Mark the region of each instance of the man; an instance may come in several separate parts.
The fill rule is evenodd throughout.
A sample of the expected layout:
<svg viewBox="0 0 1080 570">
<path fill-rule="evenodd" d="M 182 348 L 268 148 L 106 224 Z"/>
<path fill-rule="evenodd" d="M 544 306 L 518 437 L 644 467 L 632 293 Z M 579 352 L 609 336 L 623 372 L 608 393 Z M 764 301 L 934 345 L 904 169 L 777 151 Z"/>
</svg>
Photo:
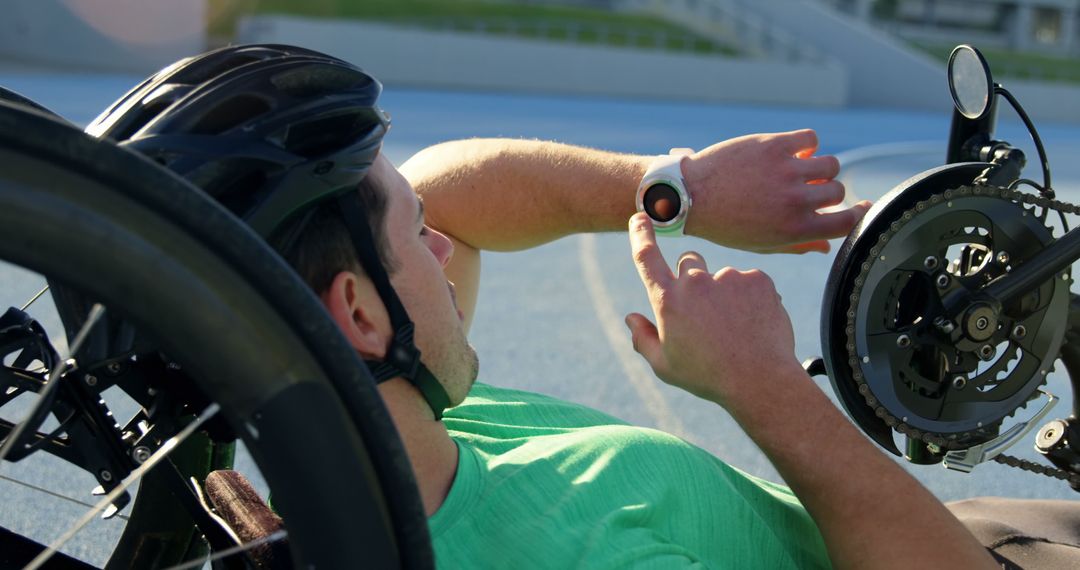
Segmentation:
<svg viewBox="0 0 1080 570">
<path fill-rule="evenodd" d="M 475 140 L 438 145 L 417 155 L 398 171 L 378 150 L 387 119 L 374 105 L 377 84 L 350 65 L 304 50 L 275 46 L 228 49 L 171 67 L 135 90 L 87 129 L 145 152 L 202 186 L 267 237 L 315 290 L 346 338 L 369 364 L 407 450 L 429 520 L 437 561 L 444 567 L 682 567 L 947 566 L 969 568 L 993 564 L 983 549 L 943 506 L 861 436 L 806 376 L 795 359 L 790 322 L 768 277 L 758 271 L 710 270 L 700 254 L 685 253 L 673 275 L 656 245 L 653 222 L 634 208 L 635 191 L 656 160 L 541 142 Z M 654 320 L 636 313 L 626 318 L 635 346 L 661 379 L 725 407 L 762 448 L 794 491 L 746 476 L 673 436 L 624 424 L 596 411 L 537 395 L 477 385 L 478 361 L 465 336 L 476 305 L 480 251 L 522 249 L 582 231 L 620 231 L 628 221 L 632 254 L 654 309 Z M 843 200 L 836 158 L 813 156 L 818 142 L 811 130 L 736 138 L 666 163 L 685 180 L 686 232 L 723 244 L 758 251 L 827 251 L 827 239 L 845 234 L 866 211 L 867 203 L 824 215 L 816 211 Z M 423 361 L 408 360 L 413 341 Z M 416 328 L 401 327 L 403 309 Z M 778 407 L 792 411 L 778 418 L 770 413 Z M 299 196 L 287 208 L 274 201 Z M 857 477 L 846 466 L 860 465 Z"/>
</svg>

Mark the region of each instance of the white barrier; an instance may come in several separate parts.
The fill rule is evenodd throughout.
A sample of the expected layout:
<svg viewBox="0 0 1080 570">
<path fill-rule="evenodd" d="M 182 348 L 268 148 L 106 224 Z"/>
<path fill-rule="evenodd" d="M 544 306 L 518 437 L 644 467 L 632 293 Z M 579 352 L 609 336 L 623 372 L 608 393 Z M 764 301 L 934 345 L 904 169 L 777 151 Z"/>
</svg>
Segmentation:
<svg viewBox="0 0 1080 570">
<path fill-rule="evenodd" d="M 1050 83 L 1003 78 L 999 81 L 1014 94 L 1037 125 L 1047 121 L 1056 121 L 1072 123 L 1080 123 L 1080 85 L 1073 83 Z M 1007 105 L 1004 101 L 999 101 L 999 117 L 1007 113 L 1011 114 L 1011 110 L 1005 109 Z M 995 65 L 990 61 L 991 68 Z"/>
<path fill-rule="evenodd" d="M 241 23 L 238 42 L 290 43 L 324 51 L 360 65 L 389 85 L 671 99 L 839 107 L 846 103 L 847 77 L 844 70 L 833 64 L 792 63 L 680 54 L 601 46 L 587 46 L 514 38 L 468 35 L 406 28 L 374 23 L 307 19 L 287 16 L 256 16 Z"/>
<path fill-rule="evenodd" d="M 759 13 L 775 26 L 785 28 L 799 41 L 815 47 L 827 56 L 838 61 L 849 73 L 848 103 L 855 107 L 871 107 L 934 110 L 950 109 L 951 103 L 946 81 L 946 60 L 934 58 L 873 27 L 814 0 L 763 1 L 755 0 L 728 0 Z M 1005 79 L 1004 83 L 1015 93 L 1034 120 L 1080 122 L 1080 86 L 1073 84 Z M 978 40 L 960 34 L 953 40 L 956 44 Z M 991 69 L 996 65 L 990 60 Z"/>
</svg>

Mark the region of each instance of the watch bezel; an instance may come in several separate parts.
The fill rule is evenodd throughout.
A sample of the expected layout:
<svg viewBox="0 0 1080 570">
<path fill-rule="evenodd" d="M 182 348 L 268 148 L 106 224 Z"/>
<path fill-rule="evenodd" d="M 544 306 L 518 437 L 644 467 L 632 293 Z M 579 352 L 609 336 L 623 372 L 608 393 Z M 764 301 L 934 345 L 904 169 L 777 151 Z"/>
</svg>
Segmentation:
<svg viewBox="0 0 1080 570">
<path fill-rule="evenodd" d="M 685 155 L 665 155 L 658 158 L 651 164 L 639 185 L 636 196 L 636 208 L 638 212 L 645 212 L 653 223 L 655 232 L 659 235 L 684 235 L 685 225 L 692 202 L 683 177 L 681 168 Z M 658 221 L 644 209 L 644 198 L 647 191 L 657 184 L 664 184 L 675 190 L 680 200 L 679 212 L 671 219 L 667 221 Z"/>
</svg>

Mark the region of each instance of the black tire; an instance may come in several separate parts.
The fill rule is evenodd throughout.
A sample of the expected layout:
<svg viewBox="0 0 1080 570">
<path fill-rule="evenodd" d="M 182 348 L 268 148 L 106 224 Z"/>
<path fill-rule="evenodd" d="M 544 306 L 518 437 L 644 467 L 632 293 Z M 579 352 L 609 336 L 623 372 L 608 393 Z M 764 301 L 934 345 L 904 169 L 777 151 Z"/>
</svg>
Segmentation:
<svg viewBox="0 0 1080 570">
<path fill-rule="evenodd" d="M 0 259 L 25 267 L 105 305 L 110 316 L 121 316 L 182 366 L 204 396 L 219 404 L 230 425 L 243 439 L 271 488 L 276 509 L 284 518 L 296 567 L 432 567 L 433 561 L 424 513 L 404 451 L 368 372 L 308 288 L 254 233 L 198 190 L 149 161 L 46 116 L 0 103 Z M 109 567 L 122 567 L 124 560 L 112 560 Z"/>
<path fill-rule="evenodd" d="M 4 101 L 34 109 L 40 112 L 54 117 L 59 120 L 63 120 L 59 115 L 35 101 L 9 89 L 0 86 L 0 101 Z"/>
</svg>

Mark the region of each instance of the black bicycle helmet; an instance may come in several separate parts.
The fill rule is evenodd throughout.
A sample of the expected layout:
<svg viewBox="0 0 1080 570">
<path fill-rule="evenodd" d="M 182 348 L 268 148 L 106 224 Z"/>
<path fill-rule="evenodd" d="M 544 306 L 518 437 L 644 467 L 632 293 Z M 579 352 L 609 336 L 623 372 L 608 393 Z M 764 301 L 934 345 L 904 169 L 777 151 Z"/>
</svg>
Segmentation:
<svg viewBox="0 0 1080 570">
<path fill-rule="evenodd" d="M 377 383 L 402 375 L 419 388 L 438 419 L 450 402 L 445 390 L 422 363 L 413 339 L 414 326 L 392 287 L 376 251 L 374 237 L 355 190 L 377 156 L 391 119 L 376 104 L 382 85 L 359 68 L 342 60 L 306 49 L 279 45 L 250 45 L 224 48 L 180 61 L 160 71 L 126 94 L 85 129 L 94 136 L 112 139 L 155 160 L 188 179 L 231 210 L 267 240 L 286 223 L 326 200 L 337 200 L 362 266 L 374 283 L 388 311 L 396 334 L 384 360 L 367 362 Z"/>
</svg>

